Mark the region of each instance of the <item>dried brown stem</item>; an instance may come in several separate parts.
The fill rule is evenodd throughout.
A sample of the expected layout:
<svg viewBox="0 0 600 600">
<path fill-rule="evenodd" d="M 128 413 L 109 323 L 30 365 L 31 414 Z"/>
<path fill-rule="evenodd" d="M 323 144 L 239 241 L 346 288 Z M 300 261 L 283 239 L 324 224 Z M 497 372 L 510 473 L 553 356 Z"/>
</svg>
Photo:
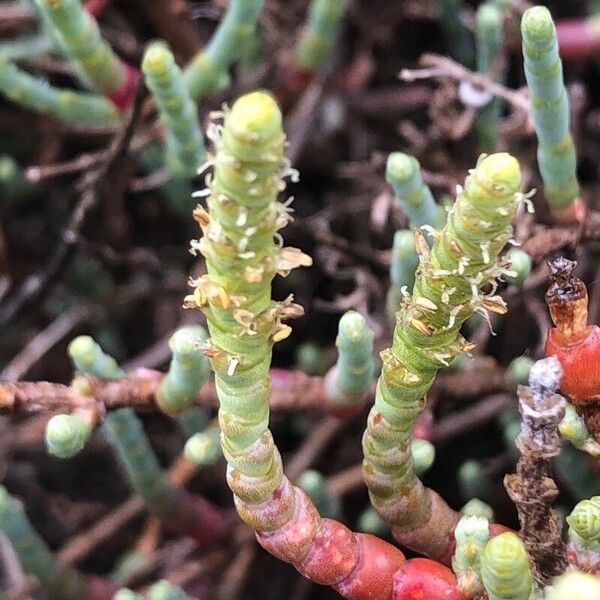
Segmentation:
<svg viewBox="0 0 600 600">
<path fill-rule="evenodd" d="M 506 475 L 504 482 L 508 493 L 516 506 L 521 527 L 521 535 L 531 561 L 532 571 L 537 582 L 543 586 L 550 584 L 553 578 L 564 572 L 567 566 L 566 551 L 561 535 L 562 519 L 551 507 L 559 492 L 557 487 L 550 475 L 550 459 L 560 453 L 561 442 L 557 426 L 564 415 L 566 401 L 554 392 L 560 380 L 560 366 L 555 357 L 538 362 L 532 368 L 529 387 L 520 386 L 518 390 L 520 410 L 522 417 L 521 432 L 516 442 L 520 455 L 516 474 Z"/>
</svg>

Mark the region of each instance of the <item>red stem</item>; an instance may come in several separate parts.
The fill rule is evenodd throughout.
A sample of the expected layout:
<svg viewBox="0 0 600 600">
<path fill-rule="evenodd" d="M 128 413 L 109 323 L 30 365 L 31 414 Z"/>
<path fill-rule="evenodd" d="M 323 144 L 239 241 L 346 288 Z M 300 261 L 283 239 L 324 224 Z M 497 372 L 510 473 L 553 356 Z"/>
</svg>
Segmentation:
<svg viewBox="0 0 600 600">
<path fill-rule="evenodd" d="M 407 562 L 403 553 L 396 547 L 372 535 L 353 532 L 341 523 L 333 519 L 321 518 L 309 497 L 285 478 L 282 483 L 269 499 L 260 505 L 245 504 L 236 498 L 237 507 L 242 517 L 251 525 L 258 525 L 257 540 L 268 551 L 279 559 L 292 563 L 298 571 L 313 582 L 332 587 L 348 600 L 464 600 L 457 587 L 455 577 L 449 569 L 429 559 L 414 559 Z M 266 530 L 264 526 L 291 512 L 291 517 L 279 528 Z"/>
<path fill-rule="evenodd" d="M 97 18 L 109 4 L 111 0 L 86 0 L 84 6 L 88 13 Z"/>
<path fill-rule="evenodd" d="M 125 70 L 125 75 L 123 83 L 118 89 L 106 94 L 106 97 L 114 103 L 120 111 L 125 111 L 129 106 L 133 100 L 138 80 L 139 80 L 140 74 L 139 70 L 133 66 L 123 61 L 121 62 Z"/>
<path fill-rule="evenodd" d="M 559 46 L 560 54 L 563 59 L 569 61 L 583 60 L 597 55 L 600 51 L 600 36 L 587 18 L 574 18 L 558 21 L 556 24 L 556 29 Z"/>
</svg>

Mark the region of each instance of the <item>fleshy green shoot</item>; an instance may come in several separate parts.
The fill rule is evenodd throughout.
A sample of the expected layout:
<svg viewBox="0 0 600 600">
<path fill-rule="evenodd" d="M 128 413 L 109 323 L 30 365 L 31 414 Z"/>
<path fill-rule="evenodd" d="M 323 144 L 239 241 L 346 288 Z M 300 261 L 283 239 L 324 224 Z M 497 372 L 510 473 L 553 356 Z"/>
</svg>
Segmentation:
<svg viewBox="0 0 600 600">
<path fill-rule="evenodd" d="M 579 195 L 579 186 L 576 173 L 576 154 L 569 127 L 569 108 L 567 92 L 563 81 L 562 64 L 559 54 L 555 27 L 549 10 L 542 6 L 534 6 L 524 13 L 521 24 L 525 76 L 530 90 L 530 105 L 538 141 L 538 162 L 544 185 L 544 194 L 551 208 L 560 211 L 567 209 Z"/>
</svg>

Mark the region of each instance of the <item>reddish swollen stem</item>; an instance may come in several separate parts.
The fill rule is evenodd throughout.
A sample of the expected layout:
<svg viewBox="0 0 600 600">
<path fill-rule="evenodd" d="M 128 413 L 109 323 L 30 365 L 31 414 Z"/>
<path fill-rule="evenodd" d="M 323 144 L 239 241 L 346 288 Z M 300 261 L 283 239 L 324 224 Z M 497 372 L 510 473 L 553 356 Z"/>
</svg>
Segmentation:
<svg viewBox="0 0 600 600">
<path fill-rule="evenodd" d="M 129 107 L 133 100 L 137 84 L 140 77 L 140 71 L 128 63 L 122 62 L 125 72 L 124 79 L 122 85 L 117 89 L 105 95 L 119 110 L 124 111 Z"/>
<path fill-rule="evenodd" d="M 423 559 L 419 562 L 406 561 L 402 552 L 390 544 L 371 535 L 353 532 L 341 523 L 332 519 L 321 518 L 309 497 L 285 478 L 282 483 L 268 500 L 259 505 L 247 504 L 236 498 L 236 504 L 241 516 L 252 526 L 257 528 L 257 541 L 268 551 L 279 559 L 292 563 L 302 574 L 313 582 L 332 587 L 348 600 L 415 600 L 420 596 L 412 594 L 419 586 L 431 594 L 421 597 L 430 600 L 463 600 L 457 591 L 455 578 L 448 569 L 430 560 Z M 397 572 L 406 572 L 410 577 L 395 577 Z M 274 529 L 265 527 L 279 521 L 279 526 Z"/>
<path fill-rule="evenodd" d="M 394 575 L 394 591 L 393 600 L 464 600 L 464 596 L 458 590 L 455 576 L 450 569 L 429 559 L 421 558 L 415 558 L 406 562 L 404 566 Z"/>
<path fill-rule="evenodd" d="M 86 0 L 84 6 L 88 13 L 97 18 L 109 4 L 111 0 Z"/>
<path fill-rule="evenodd" d="M 583 404 L 591 400 L 597 400 L 600 396 L 600 329 L 596 324 L 586 328 L 583 336 L 572 342 L 565 338 L 557 328 L 551 329 L 548 333 L 545 348 L 545 356 L 556 356 L 560 361 L 563 371 L 563 375 L 560 386 L 562 391 L 570 397 L 574 404 Z"/>
<path fill-rule="evenodd" d="M 600 36 L 598 31 L 587 18 L 575 18 L 558 21 L 556 24 L 556 30 L 559 46 L 560 55 L 565 61 L 573 60 L 574 61 L 586 59 L 597 55 L 600 51 Z"/>
</svg>

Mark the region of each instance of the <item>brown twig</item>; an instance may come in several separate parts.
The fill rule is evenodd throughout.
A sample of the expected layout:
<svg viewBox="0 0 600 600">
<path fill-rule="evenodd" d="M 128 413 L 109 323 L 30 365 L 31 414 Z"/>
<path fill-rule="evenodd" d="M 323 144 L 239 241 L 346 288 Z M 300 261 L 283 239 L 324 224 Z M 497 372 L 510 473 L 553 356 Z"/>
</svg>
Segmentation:
<svg viewBox="0 0 600 600">
<path fill-rule="evenodd" d="M 43 270 L 38 274 L 28 277 L 17 291 L 0 308 L 0 327 L 4 327 L 15 319 L 28 307 L 36 303 L 53 287 L 61 273 L 73 257 L 79 243 L 79 235 L 89 212 L 95 205 L 103 182 L 126 152 L 136 127 L 141 105 L 146 94 L 144 86 L 138 83 L 135 98 L 126 121 L 111 143 L 106 159 L 99 168 L 86 174 L 79 185 L 79 199 L 72 213 L 59 245 Z"/>
<path fill-rule="evenodd" d="M 523 93 L 512 90 L 494 81 L 485 75 L 473 72 L 448 57 L 430 53 L 426 53 L 421 56 L 420 63 L 426 68 L 421 70 L 405 69 L 401 71 L 399 76 L 403 81 L 411 82 L 422 79 L 449 77 L 458 82 L 466 81 L 485 90 L 505 100 L 516 108 L 529 113 L 529 100 Z"/>
</svg>

